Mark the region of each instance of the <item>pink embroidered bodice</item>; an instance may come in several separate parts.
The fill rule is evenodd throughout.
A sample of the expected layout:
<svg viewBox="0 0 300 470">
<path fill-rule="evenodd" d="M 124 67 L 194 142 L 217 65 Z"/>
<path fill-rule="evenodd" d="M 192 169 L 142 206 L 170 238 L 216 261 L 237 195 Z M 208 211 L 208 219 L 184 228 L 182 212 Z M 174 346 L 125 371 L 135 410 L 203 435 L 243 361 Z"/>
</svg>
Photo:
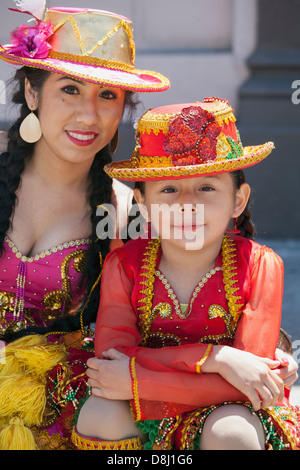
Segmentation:
<svg viewBox="0 0 300 470">
<path fill-rule="evenodd" d="M 10 329 L 16 330 L 33 326 L 46 326 L 52 321 L 66 312 L 76 308 L 82 300 L 84 291 L 80 284 L 84 254 L 90 242 L 87 238 L 71 241 L 54 247 L 31 257 L 23 256 L 22 254 L 10 239 L 6 237 L 4 243 L 5 252 L 0 259 L 0 333 Z"/>
</svg>

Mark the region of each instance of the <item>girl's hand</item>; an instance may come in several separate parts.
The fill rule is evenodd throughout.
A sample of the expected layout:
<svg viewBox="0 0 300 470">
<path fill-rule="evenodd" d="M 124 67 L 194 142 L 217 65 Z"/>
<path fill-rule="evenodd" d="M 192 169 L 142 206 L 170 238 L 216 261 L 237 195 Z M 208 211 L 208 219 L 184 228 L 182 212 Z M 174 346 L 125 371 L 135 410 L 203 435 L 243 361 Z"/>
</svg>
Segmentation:
<svg viewBox="0 0 300 470">
<path fill-rule="evenodd" d="M 112 400 L 129 400 L 133 398 L 130 373 L 129 368 L 129 357 L 121 353 L 114 349 L 110 349 L 102 354 L 104 359 L 92 358 L 88 359 L 87 364 L 88 365 L 87 374 L 89 378 L 88 383 L 92 388 L 92 394 L 96 396 Z"/>
<path fill-rule="evenodd" d="M 249 400 L 256 411 L 260 409 L 275 405 L 276 402 L 283 399 L 284 393 L 283 381 L 279 376 L 274 369 L 280 365 L 280 361 L 258 357 L 251 353 L 226 346 L 214 346 L 212 353 L 205 362 L 202 367 L 202 372 L 217 372 L 229 383 L 242 392 Z"/>
<path fill-rule="evenodd" d="M 276 349 L 275 356 L 280 362 L 280 366 L 276 371 L 281 379 L 282 379 L 285 385 L 290 389 L 294 383 L 298 378 L 298 364 L 291 355 L 287 353 L 280 349 Z"/>
</svg>

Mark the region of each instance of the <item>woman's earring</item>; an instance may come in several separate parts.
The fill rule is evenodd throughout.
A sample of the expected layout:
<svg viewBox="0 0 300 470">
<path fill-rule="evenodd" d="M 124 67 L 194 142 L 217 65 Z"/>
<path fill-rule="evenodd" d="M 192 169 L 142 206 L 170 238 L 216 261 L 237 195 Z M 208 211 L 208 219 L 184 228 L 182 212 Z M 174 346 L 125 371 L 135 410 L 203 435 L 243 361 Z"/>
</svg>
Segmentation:
<svg viewBox="0 0 300 470">
<path fill-rule="evenodd" d="M 35 114 L 31 111 L 22 122 L 19 131 L 21 137 L 25 142 L 30 143 L 34 143 L 38 141 L 41 137 L 42 136 L 42 132 L 39 120 Z"/>
<path fill-rule="evenodd" d="M 117 148 L 119 139 L 118 128 L 117 129 L 110 143 L 110 148 L 112 153 L 116 153 L 115 152 Z"/>
</svg>

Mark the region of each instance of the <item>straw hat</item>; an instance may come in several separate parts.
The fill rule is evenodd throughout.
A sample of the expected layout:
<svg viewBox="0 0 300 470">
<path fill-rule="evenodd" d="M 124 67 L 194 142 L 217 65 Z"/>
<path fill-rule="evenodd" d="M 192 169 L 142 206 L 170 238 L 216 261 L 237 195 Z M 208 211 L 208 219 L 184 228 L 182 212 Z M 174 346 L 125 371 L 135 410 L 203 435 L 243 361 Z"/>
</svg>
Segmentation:
<svg viewBox="0 0 300 470">
<path fill-rule="evenodd" d="M 135 47 L 131 22 L 128 18 L 109 12 L 84 8 L 51 8 L 47 10 L 43 20 L 41 19 L 44 12 L 45 0 L 17 0 L 18 11 L 31 14 L 35 19 L 35 24 L 28 23 L 22 25 L 12 33 L 12 44 L 0 45 L 0 58 L 14 64 L 40 68 L 53 72 L 64 74 L 77 79 L 107 86 L 119 87 L 138 92 L 154 92 L 163 91 L 169 88 L 169 80 L 161 74 L 151 71 L 140 70 L 134 68 L 135 56 Z"/>
<path fill-rule="evenodd" d="M 109 163 L 105 168 L 106 173 L 111 177 L 123 180 L 136 180 L 140 181 L 164 179 L 172 179 L 210 175 L 237 170 L 251 166 L 259 162 L 269 155 L 274 147 L 273 142 L 268 142 L 262 145 L 243 147 L 235 123 L 235 117 L 232 110 L 227 101 L 219 98 L 206 98 L 201 102 L 169 105 L 148 110 L 137 123 L 136 140 L 136 146 L 130 160 Z"/>
</svg>

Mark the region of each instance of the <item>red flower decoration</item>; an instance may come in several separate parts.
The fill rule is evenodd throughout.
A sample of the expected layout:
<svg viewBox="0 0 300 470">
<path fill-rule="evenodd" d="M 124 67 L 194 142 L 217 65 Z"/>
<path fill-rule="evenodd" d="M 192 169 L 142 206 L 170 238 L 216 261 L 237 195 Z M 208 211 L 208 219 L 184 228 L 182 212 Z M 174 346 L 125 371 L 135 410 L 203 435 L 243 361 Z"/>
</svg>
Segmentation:
<svg viewBox="0 0 300 470">
<path fill-rule="evenodd" d="M 166 135 L 163 148 L 168 153 L 173 156 L 172 160 L 174 165 L 192 165 L 215 160 L 217 156 L 216 147 L 217 143 L 217 139 L 221 131 L 221 128 L 212 114 L 198 106 L 192 106 L 187 108 L 182 109 L 181 114 L 171 122 L 168 133 Z"/>
</svg>

